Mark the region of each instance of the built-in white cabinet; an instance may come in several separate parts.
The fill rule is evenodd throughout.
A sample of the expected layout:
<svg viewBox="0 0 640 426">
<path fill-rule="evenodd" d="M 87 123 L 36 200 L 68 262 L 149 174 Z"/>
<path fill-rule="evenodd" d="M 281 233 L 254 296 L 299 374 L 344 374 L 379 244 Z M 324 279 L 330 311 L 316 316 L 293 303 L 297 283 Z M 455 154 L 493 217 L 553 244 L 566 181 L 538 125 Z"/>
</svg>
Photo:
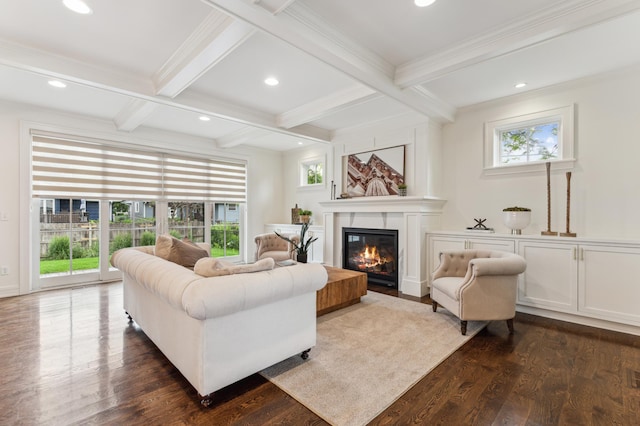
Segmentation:
<svg viewBox="0 0 640 426">
<path fill-rule="evenodd" d="M 546 308 L 569 313 L 577 313 L 578 281 L 577 260 L 577 248 L 576 244 L 553 243 L 541 241 L 518 241 L 518 253 L 527 260 L 527 268 L 520 278 L 518 288 L 518 303 L 534 307 Z"/>
<path fill-rule="evenodd" d="M 435 232 L 427 234 L 428 259 L 430 267 L 437 268 L 439 251 L 450 249 L 481 248 L 516 252 L 524 257 L 527 263 L 527 270 L 519 277 L 517 301 L 519 311 L 617 330 L 640 334 L 640 246 L 640 242 L 596 240 L 591 239 L 526 235 L 489 234 L 480 238 L 470 238 L 462 233 Z"/>
<path fill-rule="evenodd" d="M 324 226 L 318 226 L 310 225 L 308 232 L 311 232 L 314 237 L 318 237 L 318 240 L 311 244 L 311 247 L 308 253 L 308 262 L 319 263 L 323 263 L 324 230 Z M 282 234 L 300 234 L 301 225 L 291 224 L 266 224 L 264 227 L 264 233 L 270 233 L 276 231 Z M 306 234 L 305 239 L 310 235 Z"/>
<path fill-rule="evenodd" d="M 578 311 L 584 314 L 613 321 L 620 321 L 632 324 L 640 325 L 640 247 L 628 247 L 612 245 L 585 245 L 577 246 L 576 256 L 578 263 Z"/>
</svg>

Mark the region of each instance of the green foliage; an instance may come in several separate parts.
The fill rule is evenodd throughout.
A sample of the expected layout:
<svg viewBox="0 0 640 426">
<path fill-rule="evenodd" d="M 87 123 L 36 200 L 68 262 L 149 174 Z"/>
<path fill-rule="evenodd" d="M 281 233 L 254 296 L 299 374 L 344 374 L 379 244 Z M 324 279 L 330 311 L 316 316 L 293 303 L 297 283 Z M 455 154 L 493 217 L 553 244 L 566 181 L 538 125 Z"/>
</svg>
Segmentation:
<svg viewBox="0 0 640 426">
<path fill-rule="evenodd" d="M 277 236 L 291 243 L 294 247 L 293 251 L 300 255 L 303 254 L 307 254 L 309 249 L 310 245 L 318 239 L 318 237 L 315 237 L 311 234 L 305 241 L 305 236 L 308 230 L 309 224 L 307 223 L 303 223 L 301 229 L 300 237 L 300 241 L 296 242 L 276 232 L 275 233 Z"/>
<path fill-rule="evenodd" d="M 109 250 L 110 254 L 111 254 L 118 250 L 123 248 L 132 247 L 133 243 L 131 234 L 129 232 L 125 233 L 121 233 L 117 234 L 111 242 Z"/>
<path fill-rule="evenodd" d="M 308 210 L 300 210 L 299 215 L 303 215 L 310 216 L 312 215 L 312 211 Z"/>
<path fill-rule="evenodd" d="M 55 237 L 50 240 L 48 247 L 48 259 L 69 259 L 70 253 L 70 242 L 68 236 L 63 236 L 59 237 Z"/>
<path fill-rule="evenodd" d="M 55 237 L 49 242 L 47 258 L 53 260 L 66 260 L 70 259 L 70 245 L 68 236 L 62 236 L 60 237 Z M 74 259 L 77 259 L 89 257 L 97 257 L 99 252 L 99 242 L 94 242 L 91 247 L 85 249 L 79 244 L 75 243 L 71 249 L 71 254 Z"/>
<path fill-rule="evenodd" d="M 514 160 L 517 161 L 524 159 L 524 161 L 539 160 L 545 160 L 557 158 L 558 145 L 557 141 L 558 129 L 557 123 L 550 123 L 541 125 L 527 127 L 501 132 L 501 155 L 503 163 L 508 163 Z M 538 134 L 543 131 L 543 128 L 549 128 L 551 133 L 555 138 L 556 142 L 549 149 L 547 141 L 538 137 Z"/>
<path fill-rule="evenodd" d="M 152 232 L 148 231 L 144 231 L 146 232 L 143 232 L 140 238 L 140 245 L 142 246 L 155 245 L 156 238 L 156 234 Z"/>
<path fill-rule="evenodd" d="M 503 212 L 516 211 L 531 211 L 531 209 L 530 208 L 514 206 L 515 207 L 508 207 L 503 209 Z"/>
<path fill-rule="evenodd" d="M 173 229 L 169 231 L 169 234 L 175 238 L 180 239 L 182 239 L 183 238 L 179 231 Z"/>
<path fill-rule="evenodd" d="M 313 165 L 310 165 L 308 169 L 307 170 L 307 184 L 317 184 L 322 183 L 323 174 L 322 165 L 322 164 L 317 164 Z"/>
<path fill-rule="evenodd" d="M 231 251 L 237 252 L 239 249 L 239 225 L 235 224 L 219 224 L 211 226 L 211 246 L 217 248 L 226 248 L 228 252 Z"/>
</svg>

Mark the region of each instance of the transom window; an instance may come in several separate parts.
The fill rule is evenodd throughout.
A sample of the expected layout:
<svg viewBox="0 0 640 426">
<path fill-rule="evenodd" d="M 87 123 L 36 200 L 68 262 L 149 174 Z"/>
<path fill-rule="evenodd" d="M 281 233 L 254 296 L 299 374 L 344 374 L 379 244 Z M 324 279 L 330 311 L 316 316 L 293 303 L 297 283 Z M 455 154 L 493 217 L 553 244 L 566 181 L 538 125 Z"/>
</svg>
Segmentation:
<svg viewBox="0 0 640 426">
<path fill-rule="evenodd" d="M 558 154 L 558 131 L 561 124 L 557 121 L 548 123 L 534 124 L 528 126 L 505 130 L 499 130 L 498 135 L 500 142 L 500 149 L 499 156 L 500 164 L 510 164 L 553 159 L 557 158 Z"/>
<path fill-rule="evenodd" d="M 484 174 L 498 174 L 528 172 L 542 169 L 541 164 L 551 161 L 557 163 L 556 168 L 570 168 L 574 160 L 573 155 L 574 150 L 573 129 L 573 105 L 494 121 L 485 123 L 485 145 Z"/>
</svg>

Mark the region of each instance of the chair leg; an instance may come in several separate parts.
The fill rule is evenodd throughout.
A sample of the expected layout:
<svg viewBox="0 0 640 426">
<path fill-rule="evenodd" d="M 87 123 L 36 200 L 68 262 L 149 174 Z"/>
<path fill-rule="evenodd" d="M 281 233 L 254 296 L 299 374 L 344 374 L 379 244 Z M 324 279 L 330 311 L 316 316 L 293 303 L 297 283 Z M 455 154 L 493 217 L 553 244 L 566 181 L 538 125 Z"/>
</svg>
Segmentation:
<svg viewBox="0 0 640 426">
<path fill-rule="evenodd" d="M 512 319 L 508 319 L 506 320 L 508 329 L 509 330 L 509 334 L 513 334 L 514 333 L 513 318 Z"/>
<path fill-rule="evenodd" d="M 461 333 L 462 335 L 466 335 L 467 327 L 467 321 L 462 321 L 460 322 L 461 328 Z"/>
<path fill-rule="evenodd" d="M 437 302 L 432 300 L 432 308 L 433 312 L 436 312 L 437 310 L 438 305 Z"/>
</svg>

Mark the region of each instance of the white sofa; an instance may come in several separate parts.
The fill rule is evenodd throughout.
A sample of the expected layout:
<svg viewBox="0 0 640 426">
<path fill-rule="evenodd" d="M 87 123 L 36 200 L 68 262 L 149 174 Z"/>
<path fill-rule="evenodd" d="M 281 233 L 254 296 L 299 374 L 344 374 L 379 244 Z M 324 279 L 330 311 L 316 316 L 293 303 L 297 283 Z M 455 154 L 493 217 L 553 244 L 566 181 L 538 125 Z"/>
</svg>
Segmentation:
<svg viewBox="0 0 640 426">
<path fill-rule="evenodd" d="M 296 354 L 302 354 L 303 359 L 316 342 L 316 292 L 327 283 L 327 271 L 321 264 L 300 264 L 258 272 L 227 275 L 205 278 L 184 267 L 154 255 L 154 246 L 118 250 L 112 257 L 111 264 L 123 272 L 124 308 L 127 313 L 194 387 L 202 398 L 201 403 L 206 406 L 210 404 L 213 392 Z"/>
</svg>

